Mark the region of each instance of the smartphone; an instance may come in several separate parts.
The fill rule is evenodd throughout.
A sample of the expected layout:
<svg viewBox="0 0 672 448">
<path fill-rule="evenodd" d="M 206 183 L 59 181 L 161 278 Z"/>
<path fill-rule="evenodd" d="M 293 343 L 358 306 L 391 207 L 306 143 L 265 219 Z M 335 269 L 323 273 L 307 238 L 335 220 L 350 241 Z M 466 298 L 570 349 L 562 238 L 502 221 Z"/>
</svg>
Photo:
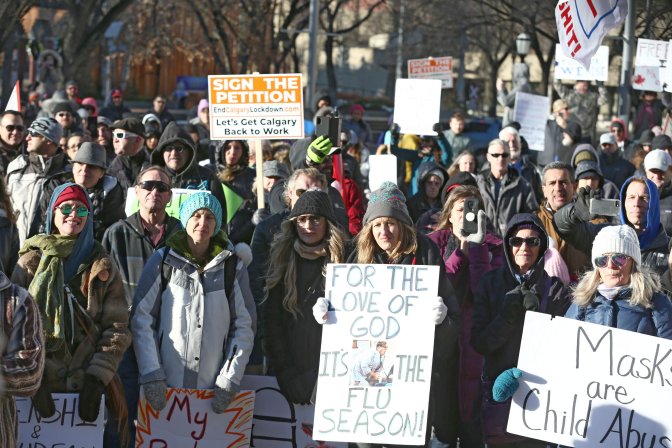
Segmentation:
<svg viewBox="0 0 672 448">
<path fill-rule="evenodd" d="M 340 139 L 342 119 L 338 117 L 328 117 L 317 117 L 315 135 L 317 136 L 326 135 L 331 142 L 334 148 L 339 148 L 341 145 L 341 139 Z"/>
<path fill-rule="evenodd" d="M 621 201 L 617 199 L 599 199 L 594 198 L 590 200 L 589 212 L 594 215 L 609 216 L 619 216 L 621 208 Z"/>
<path fill-rule="evenodd" d="M 477 223 L 478 205 L 479 207 L 478 199 L 474 198 L 469 198 L 464 201 L 463 218 L 463 224 L 462 233 L 466 236 L 472 234 L 478 233 L 478 221 Z"/>
</svg>

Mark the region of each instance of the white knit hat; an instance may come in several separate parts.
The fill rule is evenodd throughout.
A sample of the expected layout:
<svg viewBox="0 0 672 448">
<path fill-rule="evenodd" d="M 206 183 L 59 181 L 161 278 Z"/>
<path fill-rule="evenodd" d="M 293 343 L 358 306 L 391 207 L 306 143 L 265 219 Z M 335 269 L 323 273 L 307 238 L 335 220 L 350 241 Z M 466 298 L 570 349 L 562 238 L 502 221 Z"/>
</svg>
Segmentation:
<svg viewBox="0 0 672 448">
<path fill-rule="evenodd" d="M 620 253 L 630 256 L 634 261 L 638 269 L 641 265 L 641 252 L 638 238 L 634 229 L 625 225 L 609 226 L 602 229 L 597 235 L 594 240 L 592 248 L 592 261 L 594 268 L 596 258 L 609 253 Z"/>
</svg>

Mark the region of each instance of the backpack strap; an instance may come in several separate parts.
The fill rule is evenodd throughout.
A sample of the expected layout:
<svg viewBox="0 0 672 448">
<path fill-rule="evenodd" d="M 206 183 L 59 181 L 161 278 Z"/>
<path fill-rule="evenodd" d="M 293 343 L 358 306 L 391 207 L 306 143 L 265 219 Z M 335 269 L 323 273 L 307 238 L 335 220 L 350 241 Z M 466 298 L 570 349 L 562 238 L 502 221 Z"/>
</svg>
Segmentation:
<svg viewBox="0 0 672 448">
<path fill-rule="evenodd" d="M 226 259 L 225 262 L 224 272 L 225 276 L 225 291 L 226 297 L 230 300 L 234 285 L 235 281 L 238 258 L 236 254 L 232 252 L 231 256 Z"/>
<path fill-rule="evenodd" d="M 166 259 L 170 251 L 170 247 L 164 246 L 164 251 L 162 257 L 160 272 L 161 278 L 161 295 L 165 290 L 167 285 L 172 275 L 172 270 L 170 266 L 166 263 Z"/>
</svg>

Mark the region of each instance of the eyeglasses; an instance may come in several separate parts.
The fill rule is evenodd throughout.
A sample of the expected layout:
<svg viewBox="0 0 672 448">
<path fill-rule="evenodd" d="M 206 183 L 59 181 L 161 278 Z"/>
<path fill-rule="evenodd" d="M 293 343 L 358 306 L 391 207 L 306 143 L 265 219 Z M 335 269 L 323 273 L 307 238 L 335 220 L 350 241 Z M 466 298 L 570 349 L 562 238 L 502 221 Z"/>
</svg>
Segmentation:
<svg viewBox="0 0 672 448">
<path fill-rule="evenodd" d="M 78 206 L 76 207 L 69 204 L 65 204 L 55 208 L 59 209 L 61 213 L 65 216 L 69 216 L 74 209 L 77 217 L 85 217 L 89 215 L 89 211 L 86 207 L 82 206 Z"/>
<path fill-rule="evenodd" d="M 23 133 L 25 129 L 25 127 L 21 125 L 6 125 L 5 128 L 8 133 L 10 133 L 16 130 L 19 133 Z"/>
<path fill-rule="evenodd" d="M 322 218 L 321 216 L 311 215 L 302 215 L 296 218 L 296 223 L 301 226 L 303 227 L 308 226 L 318 226 L 321 222 Z"/>
<path fill-rule="evenodd" d="M 29 130 L 28 133 L 29 134 L 31 138 L 35 138 L 40 137 L 38 138 L 43 138 L 43 136 L 37 132 L 32 130 Z"/>
<path fill-rule="evenodd" d="M 140 188 L 151 192 L 155 189 L 160 193 L 165 193 L 171 191 L 171 187 L 167 184 L 161 181 L 149 180 L 151 181 L 144 181 L 139 183 L 138 185 Z"/>
<path fill-rule="evenodd" d="M 619 269 L 623 267 L 627 262 L 630 257 L 624 254 L 616 253 L 612 254 L 608 254 L 595 258 L 594 261 L 595 265 L 599 268 L 604 268 L 608 266 L 609 259 L 611 261 L 612 265 Z"/>
<path fill-rule="evenodd" d="M 57 112 L 57 117 L 69 117 L 72 115 L 68 112 L 59 112 L 58 114 Z"/>
<path fill-rule="evenodd" d="M 172 145 L 167 147 L 163 150 L 166 152 L 170 152 L 174 151 L 178 153 L 181 153 L 187 150 L 187 149 L 185 146 L 181 145 Z"/>
<path fill-rule="evenodd" d="M 117 131 L 113 132 L 114 137 L 120 140 L 123 139 L 127 139 L 137 137 L 137 134 L 134 133 L 129 131 L 125 131 L 121 130 L 123 131 Z"/>
<path fill-rule="evenodd" d="M 505 159 L 509 157 L 510 154 L 508 153 L 489 153 L 487 154 L 495 158 L 500 158 L 500 157 Z"/>
<path fill-rule="evenodd" d="M 519 237 L 509 237 L 509 244 L 513 247 L 521 247 L 525 243 L 529 247 L 536 247 L 540 246 L 541 241 L 539 237 L 529 237 L 525 238 Z"/>
</svg>

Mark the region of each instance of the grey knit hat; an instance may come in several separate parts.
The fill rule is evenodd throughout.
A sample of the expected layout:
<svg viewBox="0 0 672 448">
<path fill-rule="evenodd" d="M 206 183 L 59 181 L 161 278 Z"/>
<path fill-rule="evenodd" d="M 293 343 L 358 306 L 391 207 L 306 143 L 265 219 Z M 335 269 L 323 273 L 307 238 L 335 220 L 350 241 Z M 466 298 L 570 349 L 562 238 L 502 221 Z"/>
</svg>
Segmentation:
<svg viewBox="0 0 672 448">
<path fill-rule="evenodd" d="M 84 142 L 75 155 L 72 161 L 78 163 L 96 166 L 105 170 L 107 169 L 106 154 L 105 148 L 97 143 L 89 142 Z"/>
<path fill-rule="evenodd" d="M 53 142 L 57 145 L 59 145 L 62 134 L 62 128 L 56 120 L 52 118 L 46 118 L 42 117 L 37 119 L 33 121 L 28 129 L 29 132 L 34 132 Z"/>
<path fill-rule="evenodd" d="M 413 222 L 408 212 L 406 204 L 406 199 L 404 195 L 394 183 L 388 181 L 383 183 L 378 189 L 371 193 L 368 206 L 364 218 L 364 225 L 379 217 L 392 217 L 413 227 Z"/>
</svg>

